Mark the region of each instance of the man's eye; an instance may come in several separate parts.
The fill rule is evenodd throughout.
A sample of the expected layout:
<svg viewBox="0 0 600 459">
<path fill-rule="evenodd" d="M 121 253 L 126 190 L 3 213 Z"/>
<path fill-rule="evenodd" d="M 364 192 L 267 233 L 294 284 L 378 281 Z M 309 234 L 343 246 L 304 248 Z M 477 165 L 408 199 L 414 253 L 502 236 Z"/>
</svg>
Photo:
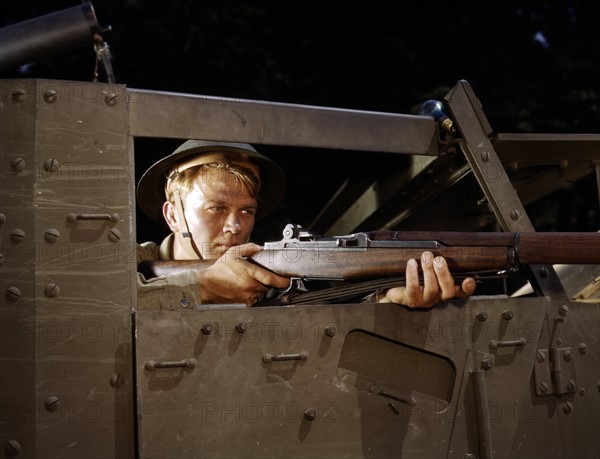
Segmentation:
<svg viewBox="0 0 600 459">
<path fill-rule="evenodd" d="M 208 210 L 212 212 L 220 212 L 224 210 L 224 207 L 222 206 L 212 206 L 211 208 L 210 206 Z"/>
<path fill-rule="evenodd" d="M 247 216 L 253 216 L 255 213 L 255 209 L 245 209 L 241 211 L 243 212 L 242 213 Z"/>
</svg>

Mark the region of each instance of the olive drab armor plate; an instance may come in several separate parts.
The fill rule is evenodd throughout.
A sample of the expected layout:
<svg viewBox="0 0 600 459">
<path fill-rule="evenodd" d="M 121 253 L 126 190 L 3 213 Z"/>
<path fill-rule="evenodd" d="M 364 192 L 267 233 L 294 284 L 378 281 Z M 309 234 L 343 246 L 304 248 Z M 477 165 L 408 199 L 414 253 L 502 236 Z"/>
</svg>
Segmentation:
<svg viewBox="0 0 600 459">
<path fill-rule="evenodd" d="M 134 446 L 131 310 L 135 303 L 135 258 L 127 260 L 125 256 L 133 246 L 134 183 L 127 130 L 127 107 L 124 87 L 79 82 L 9 80 L 1 82 L 0 136 L 1 170 L 0 182 L 2 223 L 0 227 L 2 260 L 0 285 L 2 291 L 0 356 L 1 362 L 2 451 L 20 451 L 20 457 L 99 457 L 134 456 Z"/>
<path fill-rule="evenodd" d="M 374 186 L 353 200 L 340 191 L 315 222 L 352 233 L 351 222 L 377 229 L 409 220 L 425 227 L 419 209 L 444 212 L 455 190 L 481 194 L 505 232 L 531 228 L 522 202 L 594 171 L 600 135 L 556 136 L 494 135 L 470 86 L 461 80 L 445 98 L 457 130 L 457 142 L 441 143 L 439 128 L 433 117 L 357 111 L 129 89 L 119 85 L 49 80 L 5 80 L 1 82 L 0 129 L 0 302 L 0 457 L 55 458 L 277 458 L 281 457 L 540 458 L 596 458 L 600 449 L 600 309 L 597 302 L 597 265 L 565 273 L 550 266 L 528 266 L 533 292 L 532 297 L 475 296 L 466 301 L 449 301 L 421 311 L 390 304 L 296 304 L 247 308 L 237 305 L 172 304 L 160 311 L 136 298 L 134 138 L 213 139 L 271 145 L 404 154 L 416 159 L 413 167 L 399 173 L 395 188 Z M 567 146 L 571 158 L 562 175 L 544 174 Z M 472 231 L 474 219 L 491 217 L 465 203 L 464 231 Z M 373 188 L 387 204 L 376 209 L 361 204 L 373 202 Z M 414 192 L 415 200 L 395 207 L 388 203 Z M 522 168 L 515 175 L 506 166 L 518 157 Z M 526 155 L 543 146 L 545 155 Z"/>
</svg>

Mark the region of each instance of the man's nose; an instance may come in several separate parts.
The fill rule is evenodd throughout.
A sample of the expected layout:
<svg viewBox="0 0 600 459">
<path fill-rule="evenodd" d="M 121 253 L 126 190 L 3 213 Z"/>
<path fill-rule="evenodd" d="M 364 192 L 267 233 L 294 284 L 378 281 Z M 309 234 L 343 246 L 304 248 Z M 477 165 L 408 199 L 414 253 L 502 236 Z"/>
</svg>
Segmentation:
<svg viewBox="0 0 600 459">
<path fill-rule="evenodd" d="M 240 220 L 236 212 L 230 212 L 226 218 L 223 230 L 225 232 L 229 232 L 233 234 L 239 234 L 241 231 L 241 227 Z"/>
</svg>

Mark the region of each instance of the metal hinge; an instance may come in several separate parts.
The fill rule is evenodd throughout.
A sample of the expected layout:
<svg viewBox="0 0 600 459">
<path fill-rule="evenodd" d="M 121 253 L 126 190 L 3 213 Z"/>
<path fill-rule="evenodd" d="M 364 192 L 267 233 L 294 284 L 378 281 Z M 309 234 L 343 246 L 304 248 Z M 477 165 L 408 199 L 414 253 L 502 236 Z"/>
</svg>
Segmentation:
<svg viewBox="0 0 600 459">
<path fill-rule="evenodd" d="M 535 392 L 539 396 L 546 396 L 550 395 L 559 396 L 566 394 L 575 393 L 577 387 L 575 370 L 574 357 L 572 348 L 562 348 L 555 347 L 548 349 L 539 349 L 536 355 L 534 369 Z"/>
</svg>

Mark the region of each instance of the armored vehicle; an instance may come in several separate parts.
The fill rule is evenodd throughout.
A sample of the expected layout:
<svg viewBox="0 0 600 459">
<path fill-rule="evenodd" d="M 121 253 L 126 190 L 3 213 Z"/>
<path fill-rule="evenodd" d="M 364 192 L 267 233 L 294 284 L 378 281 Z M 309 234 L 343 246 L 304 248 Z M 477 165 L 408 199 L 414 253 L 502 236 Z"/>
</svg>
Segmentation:
<svg viewBox="0 0 600 459">
<path fill-rule="evenodd" d="M 173 304 L 166 310 L 154 310 L 138 300 L 136 251 L 139 229 L 136 215 L 135 170 L 143 152 L 135 151 L 139 139 L 206 139 L 243 142 L 272 149 L 274 160 L 301 153 L 311 162 L 310 150 L 403 156 L 406 167 L 364 183 L 364 177 L 348 177 L 310 225 L 325 237 L 380 229 L 477 231 L 492 226 L 498 232 L 525 233 L 535 231 L 524 206 L 566 184 L 600 171 L 600 135 L 506 134 L 494 132 L 469 82 L 459 80 L 440 102 L 425 104 L 421 115 L 396 114 L 142 90 L 111 83 L 32 79 L 0 80 L 0 244 L 0 440 L 2 457 L 51 458 L 277 458 L 281 457 L 440 458 L 596 458 L 600 451 L 600 272 L 598 265 L 522 264 L 515 276 L 530 285 L 525 293 L 507 287 L 511 273 L 496 272 L 498 279 L 483 279 L 476 295 L 415 311 L 400 305 L 297 296 L 284 303 L 247 308 L 242 305 Z"/>
</svg>

